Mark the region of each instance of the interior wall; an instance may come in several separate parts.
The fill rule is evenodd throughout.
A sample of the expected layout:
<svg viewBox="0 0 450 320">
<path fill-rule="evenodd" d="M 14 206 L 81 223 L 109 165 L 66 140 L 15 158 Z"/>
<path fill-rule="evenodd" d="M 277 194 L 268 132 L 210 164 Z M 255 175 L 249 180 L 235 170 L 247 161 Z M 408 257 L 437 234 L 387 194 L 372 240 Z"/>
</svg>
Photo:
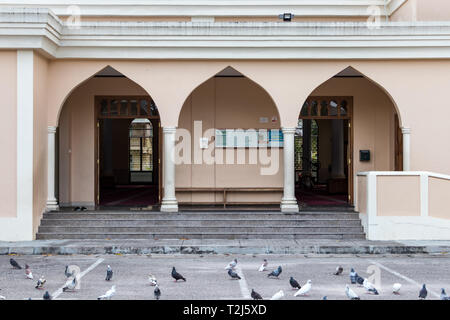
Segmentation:
<svg viewBox="0 0 450 320">
<path fill-rule="evenodd" d="M 75 88 L 64 103 L 59 121 L 60 135 L 60 148 L 59 152 L 60 162 L 60 201 L 61 205 L 94 205 L 95 201 L 95 129 L 96 131 L 94 100 L 96 95 L 148 95 L 148 93 L 138 85 L 129 79 L 121 77 L 115 77 L 109 78 L 101 77 L 97 78 L 93 77 L 76 88 Z"/>
<path fill-rule="evenodd" d="M 276 107 L 267 93 L 255 83 L 245 77 L 216 77 L 210 79 L 194 90 L 184 104 L 179 119 L 179 128 L 190 130 L 192 143 L 191 156 L 193 163 L 196 152 L 201 152 L 199 144 L 193 133 L 194 121 L 202 121 L 202 132 L 210 128 L 223 129 L 257 129 L 261 128 L 274 129 L 280 128 L 279 121 L 279 115 Z M 283 187 L 283 149 L 277 150 L 280 165 L 275 175 L 261 175 L 260 170 L 263 166 L 258 160 L 257 164 L 231 164 L 182 164 L 176 166 L 176 187 Z M 226 197 L 231 201 L 254 201 L 279 202 L 281 198 L 281 193 L 268 194 L 232 193 Z M 177 192 L 177 197 L 180 202 L 205 202 L 222 201 L 222 194 L 206 193 L 196 193 Z M 260 123 L 260 117 L 268 118 L 268 123 Z M 249 155 L 249 149 L 245 149 L 246 159 Z M 274 116 L 277 122 L 271 121 Z"/>
<path fill-rule="evenodd" d="M 0 217 L 4 218 L 17 216 L 17 147 L 17 96 L 17 51 L 0 51 L 0 68 L 4 76 L 0 77 L 0 90 L 2 98 L 2 115 L 0 118 L 0 144 L 5 151 L 0 158 L 0 192 L 2 196 L 2 201 L 0 201 Z"/>
</svg>

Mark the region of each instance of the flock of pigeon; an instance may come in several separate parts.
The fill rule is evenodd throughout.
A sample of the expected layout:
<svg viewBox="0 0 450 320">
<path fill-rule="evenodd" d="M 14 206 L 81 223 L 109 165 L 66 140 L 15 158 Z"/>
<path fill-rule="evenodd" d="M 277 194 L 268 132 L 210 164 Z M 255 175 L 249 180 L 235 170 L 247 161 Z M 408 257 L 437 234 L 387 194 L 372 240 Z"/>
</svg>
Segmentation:
<svg viewBox="0 0 450 320">
<path fill-rule="evenodd" d="M 366 278 L 360 277 L 352 267 L 349 274 L 351 284 L 357 284 L 364 287 L 368 293 L 375 295 L 379 295 L 377 288 Z M 312 281 L 308 280 L 302 287 L 291 275 L 289 282 L 291 288 L 297 290 L 294 296 L 306 296 L 312 287 Z M 76 290 L 79 280 L 77 275 L 73 272 L 69 272 L 69 266 L 65 267 L 65 276 L 68 278 L 74 277 L 72 281 L 67 283 L 62 289 L 63 292 Z M 232 279 L 241 280 L 239 274 L 235 271 L 238 263 L 237 259 L 233 259 L 225 268 Z M 161 291 L 159 287 L 157 279 L 153 274 L 148 274 L 148 280 L 149 284 L 155 287 L 154 292 L 155 299 L 159 300 L 161 296 Z M 116 291 L 114 284 L 105 294 L 99 296 L 97 300 L 110 300 L 114 295 Z M 351 300 L 360 300 L 360 298 L 347 284 L 345 287 L 345 294 Z M 171 275 L 175 282 L 182 280 L 186 283 L 186 277 L 185 279 L 173 266 Z M 275 270 L 267 274 L 267 277 L 278 278 L 282 272 L 282 267 L 278 266 Z M 425 283 L 419 292 L 418 299 L 426 299 L 428 292 Z M 109 264 L 106 270 L 106 276 L 105 281 L 111 281 L 113 276 L 113 270 Z M 42 276 L 37 280 L 36 289 L 44 289 L 46 279 Z M 282 289 L 280 290 L 271 297 L 271 300 L 281 300 L 285 295 Z M 32 272 L 29 265 L 25 264 L 25 275 L 27 279 L 34 279 Z M 392 288 L 392 293 L 398 295 L 402 286 L 400 283 L 395 283 Z M 263 300 L 262 296 L 252 288 L 251 298 L 255 300 Z M 266 258 L 257 271 L 261 272 L 267 271 L 268 262 Z M 440 300 L 450 300 L 450 298 L 446 293 L 444 288 L 441 288 Z M 10 263 L 14 269 L 22 269 L 18 262 L 11 258 Z M 343 275 L 343 266 L 338 266 L 333 274 L 337 276 Z M 47 290 L 43 296 L 43 300 L 50 300 L 53 298 Z M 5 300 L 6 298 L 0 295 L 0 300 Z M 321 299 L 327 300 L 327 295 Z"/>
</svg>

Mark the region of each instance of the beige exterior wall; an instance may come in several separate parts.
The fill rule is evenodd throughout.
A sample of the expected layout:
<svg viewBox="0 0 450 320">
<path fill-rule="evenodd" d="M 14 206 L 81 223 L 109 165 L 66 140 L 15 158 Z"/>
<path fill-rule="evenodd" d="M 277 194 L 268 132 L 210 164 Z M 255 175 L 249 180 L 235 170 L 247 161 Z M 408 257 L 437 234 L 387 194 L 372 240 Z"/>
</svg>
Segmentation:
<svg viewBox="0 0 450 320">
<path fill-rule="evenodd" d="M 3 75 L 0 79 L 0 87 L 2 98 L 2 102 L 0 106 L 2 115 L 0 118 L 0 144 L 4 151 L 0 160 L 0 192 L 1 196 L 0 207 L 0 218 L 17 217 L 16 204 L 17 200 L 17 148 L 16 143 L 17 133 L 17 83 L 16 71 L 17 65 L 17 55 L 16 51 L 0 51 L 0 69 Z"/>
<path fill-rule="evenodd" d="M 355 206 L 355 210 L 359 212 L 361 214 L 367 214 L 367 177 L 365 176 L 357 176 L 357 206 Z"/>
<path fill-rule="evenodd" d="M 392 15 L 390 19 L 392 21 L 450 21 L 450 2 L 446 0 L 408 0 L 395 12 Z"/>
<path fill-rule="evenodd" d="M 378 176 L 376 181 L 377 185 L 377 216 L 421 216 L 420 199 L 420 176 L 403 176 L 399 178 L 398 176 Z"/>
<path fill-rule="evenodd" d="M 444 219 L 450 219 L 450 211 L 447 200 L 450 194 L 450 180 L 437 178 L 433 177 L 429 177 L 428 191 L 429 195 L 429 216 L 432 217 Z"/>
<path fill-rule="evenodd" d="M 33 150 L 33 225 L 34 232 L 36 232 L 46 206 L 47 192 L 47 141 L 48 137 L 47 116 L 47 77 L 48 63 L 46 59 L 35 53 L 34 56 L 34 105 Z"/>
</svg>

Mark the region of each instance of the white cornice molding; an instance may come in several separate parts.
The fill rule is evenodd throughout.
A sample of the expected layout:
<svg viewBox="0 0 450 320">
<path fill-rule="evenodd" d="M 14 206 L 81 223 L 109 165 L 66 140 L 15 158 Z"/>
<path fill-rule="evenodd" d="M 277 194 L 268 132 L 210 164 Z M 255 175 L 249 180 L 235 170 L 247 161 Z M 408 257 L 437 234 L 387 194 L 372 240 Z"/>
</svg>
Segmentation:
<svg viewBox="0 0 450 320">
<path fill-rule="evenodd" d="M 36 49 L 53 58 L 108 59 L 348 59 L 450 59 L 450 22 L 382 22 L 379 29 L 369 29 L 364 22 L 293 22 L 289 23 L 275 22 L 244 22 L 240 23 L 222 22 L 82 22 L 79 29 L 70 28 L 47 9 L 1 9 L 0 14 L 0 49 Z"/>
<path fill-rule="evenodd" d="M 48 8 L 58 16 L 68 16 L 68 6 L 76 5 L 80 8 L 82 16 L 147 16 L 151 17 L 164 16 L 191 16 L 244 17 L 274 16 L 286 12 L 292 13 L 298 17 L 337 17 L 341 16 L 352 17 L 365 17 L 369 15 L 367 9 L 371 6 L 385 7 L 388 14 L 392 13 L 407 0 L 111 0 L 107 1 L 91 0 L 44 0 L 40 1 L 20 0 L 0 0 L 0 7 L 33 7 Z"/>
</svg>

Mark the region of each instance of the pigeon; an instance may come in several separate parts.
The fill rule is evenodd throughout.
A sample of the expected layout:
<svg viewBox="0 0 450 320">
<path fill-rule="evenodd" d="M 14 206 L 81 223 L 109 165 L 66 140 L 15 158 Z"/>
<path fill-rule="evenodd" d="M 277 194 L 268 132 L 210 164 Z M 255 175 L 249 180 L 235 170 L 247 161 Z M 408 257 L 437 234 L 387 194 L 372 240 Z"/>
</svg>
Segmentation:
<svg viewBox="0 0 450 320">
<path fill-rule="evenodd" d="M 47 290 L 43 296 L 43 300 L 52 300 L 52 296 L 50 295 L 48 291 Z"/>
<path fill-rule="evenodd" d="M 426 285 L 424 283 L 423 286 L 419 293 L 419 299 L 425 299 L 427 295 L 428 291 L 427 293 Z"/>
<path fill-rule="evenodd" d="M 336 270 L 334 274 L 335 275 L 341 275 L 343 271 L 343 267 L 342 266 L 338 266 L 337 268 L 336 266 Z"/>
<path fill-rule="evenodd" d="M 258 270 L 260 272 L 266 271 L 266 266 L 267 268 L 268 263 L 267 259 L 264 259 L 262 264 Z"/>
<path fill-rule="evenodd" d="M 157 284 L 157 280 L 155 276 L 151 274 L 148 275 L 148 280 L 151 286 L 156 286 Z"/>
<path fill-rule="evenodd" d="M 273 277 L 277 277 L 278 278 L 282 271 L 282 270 L 281 266 L 278 266 L 278 268 L 270 273 L 269 272 L 268 277 L 273 276 Z"/>
<path fill-rule="evenodd" d="M 359 296 L 348 286 L 350 285 L 346 285 L 345 294 L 346 292 L 347 297 L 351 300 L 360 300 Z"/>
<path fill-rule="evenodd" d="M 400 283 L 394 283 L 392 290 L 394 294 L 398 295 L 400 290 L 402 286 Z"/>
<path fill-rule="evenodd" d="M 241 277 L 238 274 L 231 269 L 228 269 L 228 275 L 233 279 L 239 279 L 240 281 Z"/>
<path fill-rule="evenodd" d="M 77 284 L 77 280 L 75 276 L 73 279 L 73 280 L 64 287 L 62 288 L 63 292 L 70 291 L 76 290 L 75 289 Z"/>
<path fill-rule="evenodd" d="M 301 287 L 297 281 L 291 276 L 289 282 L 292 288 L 295 289 L 300 289 Z"/>
<path fill-rule="evenodd" d="M 263 299 L 260 294 L 255 291 L 253 290 L 255 289 L 252 289 L 251 296 L 253 299 L 254 300 L 263 300 Z"/>
<path fill-rule="evenodd" d="M 78 206 L 74 208 L 73 211 L 81 211 L 81 207 Z"/>
<path fill-rule="evenodd" d="M 111 267 L 110 266 L 109 264 L 107 267 L 106 277 L 105 280 L 108 281 L 110 281 L 111 280 L 113 275 L 113 271 Z"/>
<path fill-rule="evenodd" d="M 33 279 L 33 276 L 30 268 L 26 263 L 25 268 L 25 274 L 27 279 Z"/>
<path fill-rule="evenodd" d="M 301 295 L 303 296 L 307 294 L 311 289 L 312 285 L 312 281 L 310 280 L 308 280 L 306 284 L 297 291 L 294 295 L 295 296 Z"/>
<path fill-rule="evenodd" d="M 98 297 L 97 300 L 111 300 L 111 299 L 114 295 L 116 291 L 115 288 L 117 286 L 113 285 L 105 294 Z"/>
<path fill-rule="evenodd" d="M 321 299 L 324 300 L 328 300 L 327 297 L 328 296 L 325 296 Z"/>
<path fill-rule="evenodd" d="M 161 295 L 161 292 L 158 285 L 156 283 L 154 291 L 154 295 L 156 300 L 159 300 Z"/>
<path fill-rule="evenodd" d="M 283 290 L 281 290 L 277 292 L 271 297 L 270 301 L 271 300 L 279 300 L 284 297 L 284 293 Z"/>
<path fill-rule="evenodd" d="M 171 274 L 171 275 L 175 280 L 176 283 L 178 280 L 182 280 L 186 282 L 186 279 L 180 274 L 176 271 L 175 267 L 173 267 Z"/>
<path fill-rule="evenodd" d="M 0 300 L 6 300 L 6 297 L 0 295 Z"/>
<path fill-rule="evenodd" d="M 373 293 L 375 295 L 379 295 L 378 291 L 377 290 L 372 283 L 371 283 L 366 279 L 364 279 L 363 284 L 364 288 L 370 293 Z"/>
<path fill-rule="evenodd" d="M 42 289 L 45 283 L 46 283 L 46 278 L 45 280 L 44 276 L 42 276 L 38 279 L 37 284 L 35 287 L 37 289 Z"/>
<path fill-rule="evenodd" d="M 80 211 L 85 211 L 88 209 L 86 207 L 82 206 L 80 209 Z"/>
<path fill-rule="evenodd" d="M 225 268 L 225 270 L 233 269 L 233 271 L 236 267 L 237 263 L 237 259 L 235 259 L 229 263 Z"/>
<path fill-rule="evenodd" d="M 440 300 L 450 300 L 449 296 L 446 293 L 444 288 L 441 288 Z"/>
<path fill-rule="evenodd" d="M 360 277 L 357 273 L 356 275 L 356 282 L 361 286 L 362 286 L 364 282 L 364 278 Z"/>
<path fill-rule="evenodd" d="M 75 272 L 70 273 L 69 270 L 69 266 L 66 265 L 65 270 L 65 276 L 68 278 L 74 275 L 72 274 Z"/>
<path fill-rule="evenodd" d="M 10 263 L 14 269 L 22 269 L 22 267 L 16 262 L 18 261 L 15 261 L 12 257 L 10 260 Z"/>
</svg>

